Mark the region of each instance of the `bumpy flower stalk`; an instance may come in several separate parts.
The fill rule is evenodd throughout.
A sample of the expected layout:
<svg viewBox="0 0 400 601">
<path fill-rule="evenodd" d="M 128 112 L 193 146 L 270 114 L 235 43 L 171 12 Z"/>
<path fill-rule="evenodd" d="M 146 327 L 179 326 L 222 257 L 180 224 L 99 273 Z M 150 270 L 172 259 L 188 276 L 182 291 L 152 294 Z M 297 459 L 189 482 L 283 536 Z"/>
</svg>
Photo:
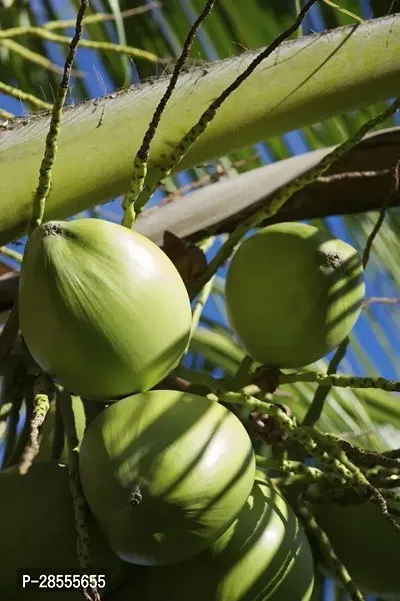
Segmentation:
<svg viewBox="0 0 400 601">
<path fill-rule="evenodd" d="M 218 396 L 211 394 L 207 396 L 226 403 L 243 404 L 253 410 L 274 416 L 289 437 L 301 445 L 309 455 L 316 458 L 329 469 L 333 483 L 346 483 L 359 497 L 368 498 L 378 506 L 383 516 L 398 532 L 400 527 L 389 512 L 385 498 L 378 489 L 372 486 L 360 469 L 350 461 L 344 451 L 328 436 L 309 427 L 296 426 L 293 420 L 276 405 L 264 402 L 250 396 L 246 396 L 242 393 L 229 392 L 222 393 Z"/>
<path fill-rule="evenodd" d="M 174 90 L 196 36 L 198 30 L 210 13 L 217 0 L 208 0 L 203 10 L 191 28 L 185 40 L 181 54 L 176 64 L 168 86 L 156 109 L 143 139 L 142 144 L 137 153 L 134 160 L 132 175 L 127 192 L 126 192 L 122 203 L 123 213 L 122 225 L 131 228 L 136 218 L 137 208 L 137 199 L 143 190 L 147 173 L 147 169 L 150 147 L 163 113 Z"/>
<path fill-rule="evenodd" d="M 336 435 L 331 433 L 323 433 L 323 439 L 325 444 L 331 444 L 337 448 L 341 448 L 345 452 L 347 457 L 355 464 L 359 466 L 365 472 L 372 475 L 377 475 L 387 477 L 392 474 L 397 474 L 400 469 L 400 463 L 399 459 L 371 451 L 359 448 L 347 441 L 342 439 Z M 308 427 L 310 434 L 315 432 L 314 428 Z M 302 427 L 307 428 L 307 426 Z"/>
<path fill-rule="evenodd" d="M 262 401 L 252 396 L 247 396 L 242 393 L 229 392 L 227 393 L 222 393 L 217 396 L 212 394 L 207 396 L 226 403 L 246 405 L 251 410 L 271 415 L 276 418 L 288 436 L 301 445 L 309 455 L 319 459 L 321 463 L 327 465 L 339 480 L 349 481 L 353 480 L 352 472 L 340 461 L 335 457 L 325 451 L 314 439 L 306 429 L 296 426 L 294 421 L 281 409 L 276 405 Z"/>
<path fill-rule="evenodd" d="M 57 396 L 57 401 L 59 404 L 62 415 L 67 440 L 68 454 L 69 484 L 73 503 L 77 536 L 77 552 L 79 564 L 84 574 L 90 575 L 92 567 L 92 542 L 87 523 L 87 506 L 82 489 L 79 474 L 79 442 L 77 434 L 72 404 L 72 398 L 70 394 L 60 390 Z M 100 597 L 96 587 L 87 587 L 84 591 L 85 598 L 89 601 L 100 601 Z"/>
<path fill-rule="evenodd" d="M 342 388 L 353 387 L 351 388 L 366 389 L 371 388 L 394 392 L 400 392 L 400 380 L 390 380 L 380 377 L 362 377 L 345 374 L 338 375 L 322 372 L 304 371 L 306 372 L 284 373 L 280 371 L 278 385 L 298 383 L 302 382 L 313 383 L 328 387 L 333 386 Z M 203 372 L 189 369 L 179 366 L 176 373 L 187 380 L 205 385 L 213 392 L 220 390 L 236 389 L 234 378 L 226 378 L 216 379 Z M 246 385 L 245 378 L 248 383 L 252 376 L 247 373 L 247 378 L 241 377 L 241 384 Z M 260 388 L 252 384 L 255 395 L 260 392 Z"/>
<path fill-rule="evenodd" d="M 302 519 L 308 532 L 317 542 L 320 550 L 328 564 L 332 567 L 348 593 L 352 601 L 365 601 L 364 596 L 354 583 L 346 568 L 338 558 L 326 534 L 318 524 L 308 507 L 304 503 L 299 502 L 296 507 L 297 513 Z"/>
<path fill-rule="evenodd" d="M 47 375 L 43 374 L 36 381 L 34 387 L 34 406 L 30 426 L 29 440 L 26 446 L 19 463 L 19 474 L 26 475 L 39 451 L 40 447 L 39 437 L 40 431 L 50 407 L 50 403 L 54 395 L 51 379 Z"/>
<path fill-rule="evenodd" d="M 258 455 L 257 454 L 256 459 L 257 466 L 261 467 L 262 469 L 282 472 L 290 474 L 302 475 L 314 481 L 331 480 L 330 474 L 328 474 L 317 468 L 310 466 L 308 466 L 299 461 L 285 460 L 286 459 L 280 460 L 271 459 Z"/>
<path fill-rule="evenodd" d="M 368 498 L 379 507 L 384 518 L 391 524 L 394 529 L 400 533 L 400 526 L 389 512 L 386 500 L 380 491 L 372 485 L 360 469 L 350 460 L 345 452 L 334 436 L 319 432 L 309 427 L 302 426 L 302 429 L 317 442 L 318 447 L 323 446 L 328 452 L 329 461 L 338 462 L 348 470 L 350 475 L 349 482 L 354 490 L 358 493 L 360 497 Z"/>
<path fill-rule="evenodd" d="M 300 373 L 286 374 L 281 373 L 279 380 L 280 384 L 296 383 L 301 382 L 313 382 L 317 383 L 321 386 L 334 386 L 344 388 L 352 387 L 350 388 L 363 389 L 374 388 L 389 391 L 400 392 L 400 380 L 390 380 L 380 377 L 362 377 L 347 375 L 328 374 L 323 372 L 298 372 Z"/>
<path fill-rule="evenodd" d="M 360 469 L 349 460 L 343 450 L 335 449 L 333 451 L 338 459 L 342 463 L 348 467 L 348 469 L 352 471 L 355 480 L 359 485 L 361 494 L 364 491 L 370 493 L 370 500 L 378 506 L 383 516 L 400 535 L 400 526 L 393 517 L 390 512 L 385 498 L 382 493 L 376 488 L 372 486 Z"/>
</svg>

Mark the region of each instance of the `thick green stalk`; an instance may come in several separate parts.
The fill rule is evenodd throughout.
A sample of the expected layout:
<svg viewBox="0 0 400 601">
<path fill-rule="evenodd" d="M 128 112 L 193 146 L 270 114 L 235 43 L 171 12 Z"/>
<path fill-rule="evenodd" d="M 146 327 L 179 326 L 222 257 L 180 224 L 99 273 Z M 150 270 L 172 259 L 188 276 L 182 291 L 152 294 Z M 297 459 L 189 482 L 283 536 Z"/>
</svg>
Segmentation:
<svg viewBox="0 0 400 601">
<path fill-rule="evenodd" d="M 179 165 L 184 169 L 236 149 L 325 118 L 392 97 L 400 94 L 400 22 L 395 16 L 312 36 L 306 36 L 283 45 L 263 63 L 224 104 L 214 120 Z M 134 87 L 127 91 L 65 110 L 58 148 L 58 161 L 54 168 L 45 219 L 62 218 L 111 199 L 125 191 L 131 175 L 132 157 L 139 148 L 151 117 L 168 84 L 168 78 Z M 45 115 L 14 121 L 0 132 L 0 246 L 25 233 L 32 211 L 32 199 L 42 154 L 43 143 L 49 127 L 49 116 Z M 160 173 L 155 167 L 166 157 L 214 99 L 249 65 L 259 51 L 253 51 L 235 58 L 202 66 L 182 75 L 152 145 L 149 161 L 149 177 L 158 180 Z"/>
</svg>

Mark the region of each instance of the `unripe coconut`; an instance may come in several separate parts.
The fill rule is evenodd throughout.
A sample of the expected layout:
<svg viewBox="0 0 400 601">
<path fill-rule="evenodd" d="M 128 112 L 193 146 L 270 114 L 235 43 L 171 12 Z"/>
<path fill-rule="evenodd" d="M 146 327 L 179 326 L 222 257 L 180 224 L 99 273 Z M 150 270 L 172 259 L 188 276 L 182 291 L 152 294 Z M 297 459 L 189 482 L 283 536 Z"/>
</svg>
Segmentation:
<svg viewBox="0 0 400 601">
<path fill-rule="evenodd" d="M 400 573 L 399 568 L 400 546 L 400 534 L 383 516 L 378 506 L 370 501 L 365 501 L 355 505 L 345 505 L 335 502 L 314 504 L 312 510 L 318 523 L 327 535 L 338 557 L 342 561 L 356 585 L 366 593 L 376 594 L 383 599 L 400 599 Z M 400 503 L 389 502 L 389 511 L 392 506 L 399 510 Z M 400 517 L 395 517 L 396 521 L 400 524 Z M 321 559 L 322 565 L 325 566 L 325 561 Z"/>
<path fill-rule="evenodd" d="M 262 479 L 256 479 L 251 494 L 246 503 L 231 526 L 219 539 L 200 554 L 178 565 L 149 569 L 148 582 L 150 601 L 160 601 L 164 599 L 181 601 L 309 601 L 313 590 L 314 576 L 313 556 L 306 536 L 297 518 L 277 488 Z"/>
<path fill-rule="evenodd" d="M 356 251 L 352 246 L 310 225 L 299 223 L 280 223 L 260 230 L 242 243 L 233 257 L 227 273 L 225 293 L 228 318 L 239 340 L 250 356 L 259 363 L 286 368 L 304 366 L 321 358 L 340 344 L 350 332 L 359 316 L 365 292 L 363 269 Z"/>
<path fill-rule="evenodd" d="M 26 571 L 33 568 L 45 570 L 49 573 L 78 574 L 80 570 L 77 554 L 76 530 L 73 505 L 69 485 L 68 468 L 55 462 L 39 462 L 32 465 L 26 475 L 20 476 L 17 466 L 0 471 L 0 513 L 2 517 L 0 534 L 0 598 L 9 601 L 28 601 L 37 599 L 37 594 L 22 591 L 17 594 L 17 570 Z M 107 570 L 107 585 L 111 586 L 113 581 L 124 568 L 123 564 L 110 548 L 108 543 L 92 519 L 87 519 L 93 542 L 93 560 L 95 572 L 100 574 Z M 72 591 L 61 596 L 66 601 L 78 601 L 78 591 Z"/>
<path fill-rule="evenodd" d="M 98 219 L 83 219 L 66 222 L 49 222 L 37 228 L 30 237 L 23 261 L 20 280 L 19 311 L 22 334 L 33 357 L 44 371 L 57 379 L 68 390 L 86 398 L 106 400 L 149 389 L 161 380 L 176 366 L 188 343 L 191 323 L 191 309 L 188 294 L 179 273 L 164 252 L 143 236 L 122 226 Z"/>
<path fill-rule="evenodd" d="M 254 481 L 255 463 L 251 442 L 244 427 L 235 415 L 219 404 L 204 397 L 178 391 L 157 390 L 128 397 L 110 406 L 93 420 L 86 431 L 81 445 L 80 458 L 80 476 L 85 495 L 94 516 L 107 535 L 115 552 L 125 561 L 142 565 L 159 565 L 176 563 L 198 553 L 217 538 L 233 521 L 247 499 Z"/>
</svg>

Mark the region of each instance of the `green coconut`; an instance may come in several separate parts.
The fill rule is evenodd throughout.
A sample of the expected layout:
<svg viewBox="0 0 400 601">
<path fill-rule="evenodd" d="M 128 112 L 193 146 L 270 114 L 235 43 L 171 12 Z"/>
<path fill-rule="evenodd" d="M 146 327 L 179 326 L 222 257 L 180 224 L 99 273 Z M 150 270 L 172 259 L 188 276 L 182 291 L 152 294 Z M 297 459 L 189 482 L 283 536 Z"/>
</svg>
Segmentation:
<svg viewBox="0 0 400 601">
<path fill-rule="evenodd" d="M 56 401 L 52 401 L 44 422 L 40 432 L 40 449 L 34 461 L 48 461 L 52 459 L 54 437 L 56 429 Z M 82 440 L 86 424 L 86 416 L 84 406 L 80 397 L 72 396 L 72 407 L 78 441 Z M 61 464 L 68 464 L 68 450 L 66 437 L 64 437 L 59 450 L 59 455 L 55 457 Z"/>
<path fill-rule="evenodd" d="M 248 434 L 236 416 L 221 405 L 204 397 L 178 391 L 157 390 L 128 397 L 110 406 L 91 422 L 82 441 L 80 455 L 80 476 L 85 495 L 94 516 L 107 535 L 113 549 L 124 560 L 135 564 L 152 566 L 176 563 L 196 554 L 216 539 L 231 524 L 246 501 L 253 485 L 255 470 L 254 454 Z"/>
<path fill-rule="evenodd" d="M 314 565 L 312 553 L 306 536 L 297 518 L 277 488 L 262 479 L 256 479 L 250 496 L 234 522 L 220 538 L 200 554 L 178 565 L 150 569 L 148 575 L 149 601 L 160 601 L 164 599 L 181 601 L 310 601 L 314 582 Z"/>
<path fill-rule="evenodd" d="M 377 505 L 369 501 L 365 501 L 355 505 L 346 505 L 335 502 L 314 504 L 312 509 L 318 523 L 327 535 L 337 555 L 347 569 L 357 586 L 365 592 L 378 595 L 385 600 L 400 599 L 400 573 L 399 568 L 400 546 L 400 535 L 389 522 L 385 519 Z M 325 561 L 320 557 L 321 565 L 330 572 L 330 568 L 325 565 Z M 394 508 L 400 509 L 400 503 L 393 503 Z M 400 525 L 400 517 L 395 519 Z M 392 505 L 389 501 L 389 510 Z"/>
<path fill-rule="evenodd" d="M 229 321 L 243 347 L 254 360 L 262 364 L 288 368 L 305 366 L 321 358 L 340 344 L 351 331 L 360 313 L 365 292 L 363 269 L 356 251 L 353 247 L 310 225 L 299 223 L 281 223 L 263 228 L 244 241 L 233 256 L 227 273 L 225 295 Z"/>
<path fill-rule="evenodd" d="M 49 222 L 37 228 L 30 237 L 24 256 L 20 277 L 19 310 L 22 334 L 33 357 L 44 371 L 56 379 L 70 391 L 86 398 L 97 400 L 106 400 L 149 389 L 163 379 L 178 363 L 188 343 L 191 323 L 191 310 L 189 298 L 184 284 L 174 265 L 161 249 L 143 236 L 122 226 L 99 219 L 82 219 L 71 221 Z"/>
<path fill-rule="evenodd" d="M 0 513 L 2 517 L 0 543 L 0 598 L 9 601 L 28 601 L 37 599 L 37 594 L 24 591 L 17 592 L 17 570 L 39 569 L 53 574 L 62 573 L 77 574 L 81 572 L 77 557 L 76 533 L 73 506 L 69 487 L 68 468 L 55 462 L 39 462 L 32 465 L 26 475 L 20 476 L 17 466 L 0 471 Z M 100 532 L 93 519 L 89 519 L 88 524 L 93 540 L 93 558 L 95 571 L 100 574 L 107 570 L 107 586 L 112 586 L 113 580 L 117 578 L 124 566 L 123 562 L 112 552 L 106 539 Z M 65 601 L 79 601 L 78 591 L 72 591 L 59 596 Z"/>
</svg>

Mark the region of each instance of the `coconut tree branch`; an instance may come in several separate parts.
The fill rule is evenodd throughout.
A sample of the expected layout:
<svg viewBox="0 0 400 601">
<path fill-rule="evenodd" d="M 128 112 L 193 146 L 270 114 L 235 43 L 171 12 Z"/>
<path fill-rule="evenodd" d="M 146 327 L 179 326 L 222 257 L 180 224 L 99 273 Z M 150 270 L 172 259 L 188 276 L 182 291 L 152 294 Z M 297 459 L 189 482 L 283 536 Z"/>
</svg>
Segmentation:
<svg viewBox="0 0 400 601">
<path fill-rule="evenodd" d="M 0 248 L 0 253 L 9 258 L 20 263 L 22 262 L 23 255 L 20 253 L 12 249 L 5 246 L 1 247 Z"/>
<path fill-rule="evenodd" d="M 158 244 L 162 244 L 164 230 L 166 229 L 191 242 L 197 242 L 213 233 L 217 234 L 230 233 L 245 219 L 261 208 L 267 207 L 276 192 L 313 167 L 335 147 L 330 147 L 286 159 L 243 173 L 232 179 L 223 180 L 175 199 L 171 202 L 153 207 L 143 212 L 136 221 L 135 228 Z M 392 189 L 392 169 L 400 154 L 400 128 L 393 128 L 368 135 L 359 144 L 333 164 L 326 172 L 327 177 L 320 177 L 313 183 L 293 195 L 277 214 L 263 221 L 262 226 L 272 223 L 355 213 L 380 209 L 382 204 L 382 194 Z M 400 192 L 391 197 L 389 206 L 400 205 Z"/>
<path fill-rule="evenodd" d="M 117 44 L 109 42 L 103 42 L 83 39 L 80 43 L 82 47 L 112 52 L 151 62 L 157 63 L 161 61 L 155 54 L 141 49 L 125 45 Z M 67 46 L 70 42 L 70 39 L 66 36 L 55 33 L 39 27 L 30 27 L 27 33 L 46 40 L 56 42 Z M 7 30 L 3 30 L 1 34 L 7 34 Z M 2 37 L 7 39 L 6 35 L 0 36 L 0 40 Z"/>
<path fill-rule="evenodd" d="M 370 306 L 370 305 L 377 304 L 396 305 L 400 304 L 400 298 L 396 297 L 369 297 L 364 300 L 363 304 L 366 308 Z"/>
<path fill-rule="evenodd" d="M 164 231 L 168 230 L 187 242 L 199 242 L 213 233 L 222 234 L 231 232 L 244 220 L 260 208 L 267 206 L 275 193 L 286 184 L 315 165 L 334 148 L 330 147 L 276 162 L 239 175 L 233 179 L 223 180 L 176 199 L 172 202 L 146 210 L 136 220 L 135 229 L 159 245 L 163 245 Z M 340 214 L 353 214 L 366 211 L 372 211 L 381 209 L 383 191 L 389 192 L 393 184 L 393 168 L 400 154 L 400 128 L 392 128 L 369 135 L 327 170 L 328 177 L 319 179 L 294 195 L 274 217 L 262 221 L 262 226 L 282 221 L 295 221 L 312 218 L 319 218 Z M 0 312 L 9 310 L 17 295 L 19 274 L 4 267 L 4 275 L 0 275 Z M 389 207 L 400 206 L 400 192 L 391 196 Z M 397 304 L 396 299 L 366 299 L 366 304 L 378 302 Z M 348 173 L 357 175 L 348 177 Z M 367 175 L 363 176 L 365 168 Z"/>
<path fill-rule="evenodd" d="M 397 59 L 400 49 L 400 21 L 394 16 L 362 24 L 335 29 L 327 33 L 304 37 L 284 44 L 258 67 L 256 73 L 245 81 L 223 105 L 215 118 L 180 164 L 183 169 L 290 130 L 400 94 L 400 67 Z M 58 160 L 52 175 L 52 185 L 44 219 L 61 219 L 112 199 L 127 190 L 132 170 L 132 156 L 139 147 L 148 124 L 169 82 L 169 78 L 162 78 L 134 86 L 128 90 L 66 109 L 63 116 L 63 131 L 58 144 Z M 14 119 L 0 130 L 0 246 L 5 244 L 25 233 L 32 213 L 32 199 L 42 154 L 42 148 L 49 125 L 49 114 Z M 152 144 L 149 159 L 149 177 L 159 179 L 159 172 L 157 168 L 208 106 L 252 61 L 259 51 L 251 51 L 240 56 L 203 65 L 182 74 Z M 363 56 L 363 61 L 352 61 L 354 55 Z"/>
</svg>

